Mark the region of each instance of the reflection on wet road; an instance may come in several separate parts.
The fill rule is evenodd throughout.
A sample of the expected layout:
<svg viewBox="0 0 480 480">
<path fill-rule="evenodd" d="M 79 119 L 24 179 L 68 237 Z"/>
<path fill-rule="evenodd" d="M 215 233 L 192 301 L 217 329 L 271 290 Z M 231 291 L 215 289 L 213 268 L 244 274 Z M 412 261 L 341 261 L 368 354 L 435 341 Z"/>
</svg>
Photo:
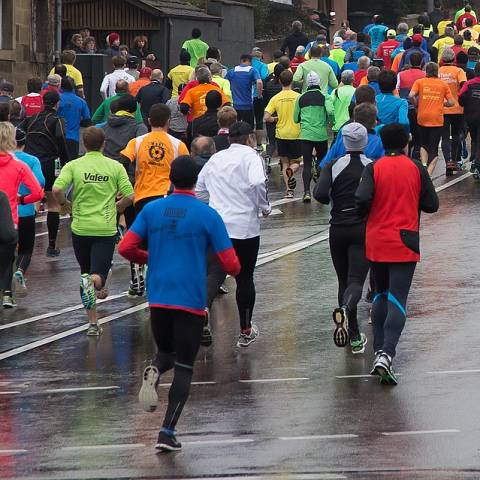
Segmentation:
<svg viewBox="0 0 480 480">
<path fill-rule="evenodd" d="M 409 316 L 396 361 L 401 385 L 393 389 L 381 387 L 368 374 L 372 359 L 371 342 L 365 355 L 355 356 L 334 346 L 332 339 L 331 311 L 336 299 L 336 282 L 328 251 L 328 208 L 299 201 L 282 201 L 276 171 L 270 187 L 279 213 L 264 221 L 261 254 L 256 274 L 257 304 L 254 316 L 262 332 L 258 342 L 244 352 L 235 347 L 238 324 L 231 278 L 226 281 L 231 293 L 216 300 L 213 311 L 214 345 L 200 351 L 190 398 L 177 430 L 185 448 L 179 454 L 155 455 L 152 449 L 163 413 L 147 414 L 139 409 L 136 400 L 141 370 L 154 349 L 143 299 L 132 300 L 125 295 L 129 274 L 127 264 L 116 255 L 111 297 L 98 308 L 105 324 L 103 336 L 98 340 L 86 338 L 83 332 L 85 319 L 78 297 L 78 272 L 70 242 L 67 219 L 62 221 L 61 258 L 44 259 L 45 236 L 39 235 L 29 278 L 29 294 L 14 311 L 0 311 L 0 478 L 56 479 L 189 478 L 317 479 L 433 479 L 480 478 L 478 446 L 480 410 L 477 385 L 480 378 L 479 345 L 476 334 L 479 288 L 480 225 L 477 212 L 480 199 L 480 186 L 467 176 L 457 183 L 439 177 L 435 184 L 448 183 L 440 193 L 441 211 L 423 219 L 423 259 L 417 271 L 409 302 Z M 372 329 L 367 325 L 368 305 L 362 302 L 359 310 L 362 327 L 370 337 Z M 162 376 L 159 396 L 164 406 L 171 376 Z M 38 234 L 45 231 L 45 223 L 38 222 Z"/>
</svg>

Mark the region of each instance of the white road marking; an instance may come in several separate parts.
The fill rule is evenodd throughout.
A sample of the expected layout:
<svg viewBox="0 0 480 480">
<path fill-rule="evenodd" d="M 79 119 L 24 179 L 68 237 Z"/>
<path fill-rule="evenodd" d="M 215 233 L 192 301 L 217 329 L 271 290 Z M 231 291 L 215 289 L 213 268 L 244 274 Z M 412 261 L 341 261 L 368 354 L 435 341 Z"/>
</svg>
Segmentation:
<svg viewBox="0 0 480 480">
<path fill-rule="evenodd" d="M 0 331 L 3 330 L 30 323 L 40 320 L 60 315 L 84 308 L 82 304 L 81 304 L 65 308 L 55 312 L 51 312 L 39 315 L 25 319 L 13 322 L 7 323 L 9 324 L 0 325 Z M 112 295 L 102 300 L 97 300 L 97 304 L 99 304 L 120 298 L 125 297 L 127 292 L 123 292 L 119 294 Z"/>
<path fill-rule="evenodd" d="M 307 381 L 311 379 L 304 377 L 299 377 L 297 378 L 281 378 L 259 379 L 251 379 L 239 380 L 239 383 L 267 383 L 286 382 L 303 381 Z"/>
<path fill-rule="evenodd" d="M 376 379 L 379 377 L 375 375 L 365 374 L 360 374 L 356 375 L 339 375 L 334 378 L 341 379 L 356 379 L 365 378 Z M 402 376 L 403 374 L 396 372 L 395 371 L 395 375 L 398 376 Z"/>
<path fill-rule="evenodd" d="M 188 441 L 182 442 L 182 444 L 187 445 L 195 445 L 199 446 L 206 445 L 210 445 L 233 444 L 250 443 L 254 442 L 254 439 L 251 439 L 248 438 L 244 439 L 222 439 L 206 440 Z"/>
<path fill-rule="evenodd" d="M 217 383 L 214 381 L 203 381 L 199 382 L 191 382 L 191 385 L 195 386 L 208 385 L 214 385 Z M 171 383 L 162 383 L 157 385 L 160 387 L 170 387 L 171 385 Z"/>
<path fill-rule="evenodd" d="M 48 230 L 47 232 L 43 232 L 35 234 L 35 237 L 38 237 L 48 235 Z"/>
<path fill-rule="evenodd" d="M 272 209 L 272 210 L 269 216 L 283 215 L 283 212 L 279 209 Z M 261 213 L 257 216 L 260 218 L 264 218 L 262 214 Z"/>
<path fill-rule="evenodd" d="M 88 391 L 95 391 L 112 390 L 116 390 L 121 388 L 118 386 L 103 386 L 101 387 L 76 387 L 66 388 L 50 389 L 42 390 L 36 393 L 68 393 Z"/>
<path fill-rule="evenodd" d="M 46 214 L 44 215 L 38 216 L 35 220 L 36 223 L 46 223 L 47 219 L 47 215 Z M 69 215 L 63 215 L 65 216 L 60 216 L 60 220 L 62 219 L 69 218 Z"/>
<path fill-rule="evenodd" d="M 146 447 L 146 445 L 141 443 L 134 444 L 122 444 L 100 445 L 94 445 L 78 446 L 62 447 L 62 451 L 70 451 L 105 450 L 127 449 L 142 448 Z"/>
<path fill-rule="evenodd" d="M 285 204 L 296 202 L 297 202 L 303 199 L 300 197 L 296 198 L 286 198 L 270 202 L 270 205 L 273 207 Z"/>
<path fill-rule="evenodd" d="M 469 370 L 453 370 L 437 371 L 425 372 L 428 374 L 440 375 L 443 374 L 463 374 L 476 373 L 480 373 L 480 369 L 471 369 Z"/>
<path fill-rule="evenodd" d="M 0 391 L 0 395 L 10 395 L 19 394 L 22 392 L 18 391 Z"/>
<path fill-rule="evenodd" d="M 8 449 L 6 450 L 0 450 L 0 456 L 4 456 L 13 455 L 23 454 L 28 452 L 28 450 L 22 449 L 12 449 L 8 450 Z"/>
<path fill-rule="evenodd" d="M 311 246 L 326 240 L 329 238 L 328 232 L 325 233 L 321 232 L 309 238 L 295 243 L 283 248 L 279 249 L 274 253 L 258 260 L 256 264 L 256 267 L 269 263 L 292 253 L 298 252 Z M 83 325 L 37 341 L 19 347 L 0 354 L 0 361 L 36 348 L 84 331 L 88 328 L 88 324 Z M 99 324 L 107 323 L 114 320 L 147 308 L 148 303 L 143 303 L 139 305 L 109 316 L 99 320 Z M 437 192 L 441 191 L 471 176 L 469 172 L 435 189 Z"/>
<path fill-rule="evenodd" d="M 460 433 L 460 430 L 454 429 L 444 429 L 442 430 L 427 430 L 411 431 L 389 432 L 382 432 L 381 434 L 385 436 L 398 436 L 417 435 L 440 434 Z"/>
<path fill-rule="evenodd" d="M 314 440 L 318 440 L 339 439 L 343 439 L 358 438 L 358 435 L 354 434 L 333 434 L 331 435 L 320 435 L 302 436 L 280 437 L 279 436 L 279 440 L 286 441 L 293 441 Z"/>
</svg>

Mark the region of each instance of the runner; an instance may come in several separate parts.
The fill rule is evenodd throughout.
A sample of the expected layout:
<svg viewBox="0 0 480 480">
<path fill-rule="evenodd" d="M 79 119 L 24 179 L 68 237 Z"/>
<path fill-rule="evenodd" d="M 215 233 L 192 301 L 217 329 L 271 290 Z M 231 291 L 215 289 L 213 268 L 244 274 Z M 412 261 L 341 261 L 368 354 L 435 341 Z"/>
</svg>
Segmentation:
<svg viewBox="0 0 480 480">
<path fill-rule="evenodd" d="M 294 191 L 297 182 L 294 175 L 299 168 L 302 154 L 302 149 L 300 139 L 300 125 L 294 122 L 294 117 L 295 105 L 299 94 L 292 90 L 293 75 L 289 70 L 285 70 L 280 75 L 279 79 L 283 90 L 272 98 L 265 109 L 265 122 L 276 124 L 276 141 L 278 153 L 282 166 L 283 176 L 286 188 L 286 198 L 294 198 Z M 312 82 L 314 78 L 319 78 L 311 76 Z M 321 82 L 317 81 L 317 86 Z"/>
<path fill-rule="evenodd" d="M 237 113 L 233 107 L 229 106 L 223 106 L 218 112 L 217 117 L 219 129 L 217 133 L 213 138 L 216 148 L 216 152 L 229 148 L 230 144 L 228 136 L 230 127 L 239 120 L 237 118 Z"/>
<path fill-rule="evenodd" d="M 355 204 L 355 194 L 365 166 L 372 162 L 363 153 L 368 142 L 367 130 L 363 125 L 354 122 L 345 126 L 342 131 L 346 155 L 340 158 L 323 169 L 314 191 L 315 200 L 327 205 L 332 202 L 329 237 L 331 255 L 338 281 L 338 306 L 333 313 L 333 319 L 336 325 L 334 336 L 335 344 L 339 347 L 344 347 L 349 340 L 353 355 L 364 353 L 367 340 L 365 333 L 360 333 L 357 318 L 357 306 L 362 296 L 362 292 L 369 267 L 365 254 L 365 214 L 360 214 Z"/>
<path fill-rule="evenodd" d="M 100 92 L 103 99 L 106 99 L 110 97 L 114 97 L 116 94 L 116 85 L 119 80 L 123 80 L 130 84 L 135 82 L 135 78 L 126 73 L 124 69 L 125 68 L 126 60 L 123 56 L 114 56 L 112 59 L 112 63 L 114 68 L 113 72 L 106 75 L 105 76 L 100 87 Z"/>
<path fill-rule="evenodd" d="M 355 93 L 355 89 L 352 84 L 354 80 L 354 72 L 351 70 L 344 70 L 341 75 L 341 84 L 332 92 L 331 97 L 333 102 L 334 112 L 334 124 L 332 128 L 335 136 L 344 124 L 350 120 L 349 108 Z"/>
<path fill-rule="evenodd" d="M 159 69 L 153 69 L 150 78 L 150 83 L 139 90 L 136 96 L 136 100 L 140 107 L 144 121 L 148 126 L 148 117 L 151 107 L 156 104 L 166 104 L 171 96 L 171 91 L 162 84 L 164 77 L 163 72 Z"/>
<path fill-rule="evenodd" d="M 366 233 L 366 256 L 370 263 L 375 285 L 375 295 L 372 308 L 375 358 L 371 374 L 379 376 L 383 384 L 396 385 L 398 381 L 393 369 L 392 362 L 396 352 L 396 347 L 405 324 L 407 299 L 416 265 L 419 260 L 419 210 L 429 213 L 437 212 L 439 205 L 439 201 L 431 180 L 426 170 L 420 163 L 410 159 L 404 153 L 408 145 L 408 134 L 402 125 L 394 124 L 383 127 L 380 134 L 387 154 L 376 162 L 368 164 L 365 169 L 356 196 L 361 215 L 368 214 Z"/>
<path fill-rule="evenodd" d="M 463 108 L 458 102 L 458 95 L 462 86 L 467 80 L 465 71 L 455 65 L 455 54 L 452 49 L 446 48 L 443 53 L 442 58 L 442 65 L 439 69 L 439 78 L 448 85 L 454 101 L 454 105 L 444 109 L 444 121 L 441 145 L 446 164 L 446 176 L 452 175 L 455 170 L 462 171 L 461 161 L 463 134 L 464 125 Z"/>
<path fill-rule="evenodd" d="M 195 69 L 191 67 L 190 64 L 191 57 L 188 51 L 182 49 L 180 55 L 180 64 L 171 69 L 168 73 L 166 82 L 165 86 L 172 92 L 172 99 L 178 96 L 179 85 L 186 84 L 190 81 Z"/>
<path fill-rule="evenodd" d="M 377 14 L 374 18 L 374 25 L 369 29 L 368 34 L 371 39 L 371 47 L 373 52 L 377 52 L 379 45 L 385 40 L 385 35 L 388 31 L 388 27 L 383 24 L 383 17 Z"/>
<path fill-rule="evenodd" d="M 82 73 L 74 66 L 76 59 L 76 53 L 71 50 L 64 50 L 61 55 L 61 63 L 65 68 L 65 75 L 61 75 L 62 77 L 67 76 L 73 79 L 74 84 L 76 92 L 80 97 L 85 98 L 84 89 Z M 56 70 L 57 66 L 51 69 L 49 75 L 52 75 L 58 73 Z"/>
<path fill-rule="evenodd" d="M 55 92 L 48 92 L 43 98 L 44 108 L 43 112 L 25 119 L 22 123 L 20 129 L 26 132 L 25 146 L 24 151 L 38 158 L 40 162 L 45 180 L 45 193 L 47 200 L 48 210 L 47 217 L 48 245 L 46 253 L 47 257 L 56 257 L 60 255 L 60 251 L 56 245 L 60 219 L 59 212 L 59 206 L 54 197 L 51 190 L 58 172 L 59 162 L 62 166 L 69 160 L 68 149 L 66 141 L 64 121 L 57 116 L 57 110 L 61 97 Z"/>
<path fill-rule="evenodd" d="M 30 78 L 27 82 L 27 90 L 28 94 L 22 97 L 16 99 L 22 107 L 25 116 L 31 116 L 41 112 L 43 109 L 43 102 L 41 93 L 42 87 L 42 82 L 40 78 Z"/>
<path fill-rule="evenodd" d="M 104 131 L 90 126 L 83 132 L 82 139 L 87 153 L 82 157 L 65 165 L 53 187 L 53 193 L 64 214 L 72 212 L 72 242 L 75 255 L 81 269 L 80 294 L 83 306 L 87 312 L 89 325 L 87 332 L 87 336 L 99 336 L 103 330 L 98 324 L 96 305 L 96 298 L 106 298 L 108 294 L 107 278 L 111 269 L 117 229 L 117 212 L 122 212 L 133 202 L 133 189 L 126 172 L 120 163 L 104 156 L 101 152 L 105 139 Z M 65 191 L 73 185 L 73 199 L 71 204 L 65 196 Z M 121 199 L 116 201 L 117 195 L 121 195 Z"/>
<path fill-rule="evenodd" d="M 207 59 L 206 55 L 209 48 L 209 45 L 200 38 L 202 34 L 201 30 L 197 28 L 194 28 L 191 33 L 192 38 L 184 42 L 182 46 L 182 50 L 186 51 L 190 56 L 190 66 L 194 68 L 196 67 L 200 59 Z"/>
<path fill-rule="evenodd" d="M 262 158 L 254 151 L 255 141 L 252 137 L 253 130 L 247 122 L 236 122 L 229 130 L 230 147 L 212 156 L 200 173 L 196 189 L 199 199 L 209 199 L 209 203 L 220 215 L 225 223 L 241 266 L 240 274 L 236 278 L 237 289 L 236 298 L 240 321 L 240 333 L 237 344 L 238 347 L 247 347 L 256 340 L 259 334 L 259 329 L 252 321 L 256 295 L 255 291 L 254 272 L 258 254 L 260 239 L 260 226 L 259 211 L 265 216 L 270 215 L 271 207 L 267 197 L 266 178 Z M 212 284 L 217 286 L 212 291 L 217 292 L 225 277 L 216 272 L 208 277 L 209 290 Z"/>
<path fill-rule="evenodd" d="M 317 157 L 323 158 L 328 149 L 328 135 L 327 128 L 332 122 L 334 118 L 334 109 L 331 97 L 322 93 L 319 86 L 320 80 L 318 76 L 315 72 L 309 72 L 307 79 L 309 86 L 306 92 L 295 100 L 294 122 L 300 125 L 300 133 L 301 147 L 304 165 L 302 175 L 304 187 L 303 202 L 308 204 L 311 200 L 311 195 L 310 188 L 312 177 L 313 160 L 312 158 L 314 149 Z"/>
<path fill-rule="evenodd" d="M 417 121 L 419 128 L 421 140 L 421 148 L 420 153 L 422 164 L 428 167 L 428 171 L 431 175 L 435 168 L 438 158 L 438 148 L 442 133 L 444 122 L 444 107 L 450 107 L 455 105 L 455 101 L 447 84 L 438 78 L 438 65 L 432 61 L 426 64 L 426 77 L 415 81 L 410 92 L 409 97 L 417 109 Z"/>
<path fill-rule="evenodd" d="M 2 291 L 2 304 L 7 305 L 3 308 L 11 308 L 16 305 L 11 292 L 8 291 L 9 287 L 8 281 L 11 280 L 12 265 L 17 241 L 17 232 L 13 221 L 13 217 L 9 199 L 6 193 L 0 189 L 0 218 L 2 218 L 2 222 L 0 222 L 0 291 Z M 3 301 L 7 302 L 4 304 Z"/>
<path fill-rule="evenodd" d="M 387 32 L 387 38 L 385 41 L 381 42 L 378 48 L 376 53 L 377 57 L 383 59 L 384 63 L 385 70 L 390 70 L 391 66 L 391 57 L 393 52 L 401 43 L 396 39 L 397 35 L 396 31 L 390 28 Z"/>
<path fill-rule="evenodd" d="M 43 190 L 39 183 L 30 169 L 25 163 L 17 160 L 10 152 L 15 151 L 17 147 L 15 137 L 15 128 L 10 122 L 0 122 L 0 190 L 6 193 L 10 206 L 11 215 L 1 217 L 0 225 L 2 223 L 1 231 L 4 227 L 3 224 L 8 227 L 9 218 L 12 218 L 16 230 L 19 222 L 18 209 L 18 205 L 24 205 L 33 203 L 42 199 L 43 195 Z M 17 234 L 15 231 L 14 242 L 2 242 L 1 257 L 0 264 L 2 268 L 0 271 L 0 289 L 3 293 L 2 302 L 4 308 L 12 308 L 16 306 L 16 302 L 11 291 L 14 257 L 17 241 Z M 19 189 L 21 184 L 28 189 L 28 193 L 19 196 Z M 8 235 L 9 239 L 13 236 Z M 3 210 L 2 213 L 8 213 Z"/>
<path fill-rule="evenodd" d="M 376 96 L 376 102 L 378 113 L 378 117 L 380 124 L 387 125 L 387 124 L 398 123 L 404 126 L 405 130 L 409 133 L 408 106 L 408 101 L 393 94 L 397 84 L 397 77 L 396 73 L 388 70 L 383 70 L 379 76 L 379 85 L 381 93 Z"/>
<path fill-rule="evenodd" d="M 171 164 L 178 155 L 188 155 L 188 150 L 183 142 L 168 134 L 170 123 L 170 110 L 166 105 L 156 104 L 150 109 L 149 121 L 151 132 L 131 140 L 120 154 L 124 157 L 123 162 L 128 170 L 130 163 L 135 163 L 135 212 L 139 213 L 147 203 L 167 195 L 170 185 L 169 177 Z M 145 289 L 144 272 L 137 264 L 131 264 L 131 280 L 128 293 L 132 296 L 143 296 Z"/>
</svg>

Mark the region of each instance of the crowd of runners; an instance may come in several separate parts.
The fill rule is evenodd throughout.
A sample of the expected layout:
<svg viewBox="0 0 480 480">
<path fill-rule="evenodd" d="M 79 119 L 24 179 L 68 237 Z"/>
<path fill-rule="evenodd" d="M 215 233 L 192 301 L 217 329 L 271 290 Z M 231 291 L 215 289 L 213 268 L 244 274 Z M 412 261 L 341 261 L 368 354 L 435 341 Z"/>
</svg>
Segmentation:
<svg viewBox="0 0 480 480">
<path fill-rule="evenodd" d="M 188 397 L 195 359 L 201 345 L 208 347 L 214 341 L 209 314 L 228 274 L 235 277 L 239 324 L 238 348 L 246 348 L 258 339 L 260 331 L 254 320 L 255 294 L 254 272 L 260 244 L 261 218 L 271 214 L 267 185 L 274 158 L 279 158 L 286 198 L 294 198 L 300 170 L 303 202 L 317 201 L 331 205 L 330 250 L 338 281 L 338 303 L 333 310 L 334 343 L 341 348 L 349 345 L 353 354 L 363 354 L 368 340 L 357 319 L 357 308 L 367 279 L 373 327 L 374 356 L 372 371 L 385 385 L 398 383 L 392 364 L 405 322 L 407 298 L 419 255 L 419 211 L 434 213 L 440 205 L 431 180 L 442 147 L 446 176 L 465 169 L 469 161 L 471 170 L 478 178 L 480 165 L 480 27 L 470 4 L 455 13 L 442 8 L 437 0 L 433 12 L 419 16 L 416 25 L 386 26 L 378 14 L 361 32 L 339 29 L 328 43 L 327 31 L 309 39 L 298 20 L 270 63 L 258 47 L 240 56 L 238 66 L 224 66 L 219 49 L 204 42 L 198 28 L 182 46 L 178 64 L 167 73 L 145 66 L 145 59 L 154 60 L 154 54 L 144 51 L 140 59 L 119 51 L 119 34 L 109 34 L 113 69 L 99 87 L 104 100 L 92 115 L 84 97 L 82 73 L 75 68 L 76 51 L 64 50 L 61 61 L 45 79 L 28 79 L 26 96 L 15 98 L 15 86 L 4 80 L 0 85 L 0 287 L 4 309 L 13 309 L 27 291 L 28 268 L 34 251 L 36 217 L 43 208 L 48 232 L 47 257 L 62 255 L 56 243 L 62 214 L 71 216 L 72 245 L 80 270 L 80 297 L 88 316 L 88 336 L 99 336 L 103 332 L 97 318 L 96 299 L 106 298 L 115 249 L 130 262 L 129 296 L 147 295 L 157 354 L 144 371 L 139 398 L 144 410 L 153 411 L 158 406 L 157 385 L 163 372 L 175 370 L 164 421 L 156 448 L 169 451 L 181 449 L 174 430 Z"/>
</svg>

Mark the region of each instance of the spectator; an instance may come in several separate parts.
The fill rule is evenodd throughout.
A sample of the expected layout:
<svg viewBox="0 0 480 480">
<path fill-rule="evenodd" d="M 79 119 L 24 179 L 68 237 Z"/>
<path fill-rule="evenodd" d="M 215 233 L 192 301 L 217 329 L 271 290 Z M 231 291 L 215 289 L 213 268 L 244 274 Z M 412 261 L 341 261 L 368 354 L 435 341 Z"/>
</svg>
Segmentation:
<svg viewBox="0 0 480 480">
<path fill-rule="evenodd" d="M 106 37 L 107 47 L 105 51 L 104 50 L 104 54 L 113 57 L 122 55 L 120 53 L 119 47 L 120 45 L 120 36 L 117 32 L 112 32 Z"/>
<path fill-rule="evenodd" d="M 31 116 L 41 112 L 43 109 L 43 100 L 41 94 L 42 82 L 40 78 L 30 78 L 27 82 L 27 90 L 28 94 L 22 97 L 17 98 L 17 100 L 20 104 L 26 116 Z"/>
<path fill-rule="evenodd" d="M 297 48 L 300 45 L 306 47 L 309 41 L 308 37 L 302 32 L 303 26 L 300 21 L 297 20 L 292 23 L 292 31 L 290 35 L 286 37 L 280 49 L 284 55 L 288 51 L 288 55 L 290 59 L 293 59 Z"/>
<path fill-rule="evenodd" d="M 139 62 L 138 58 L 134 56 L 130 56 L 127 60 L 126 65 L 126 73 L 132 76 L 136 82 L 139 78 L 139 73 L 138 68 Z"/>
<path fill-rule="evenodd" d="M 120 56 L 122 56 L 127 61 L 130 56 L 129 51 L 129 49 L 127 45 L 120 45 L 119 48 Z"/>
<path fill-rule="evenodd" d="M 71 39 L 70 48 L 72 50 L 76 53 L 83 53 L 83 37 L 79 34 L 74 34 Z"/>
<path fill-rule="evenodd" d="M 206 59 L 207 57 L 206 55 L 210 45 L 200 39 L 202 34 L 200 29 L 194 28 L 191 34 L 192 38 L 184 42 L 181 48 L 186 51 L 190 54 L 190 66 L 194 68 L 197 66 L 198 62 L 201 58 Z"/>
<path fill-rule="evenodd" d="M 217 134 L 213 138 L 216 148 L 216 152 L 223 150 L 228 149 L 230 145 L 229 138 L 229 130 L 232 125 L 237 122 L 237 113 L 233 107 L 229 106 L 224 106 L 219 110 L 217 114 L 217 118 L 219 129 Z"/>
<path fill-rule="evenodd" d="M 156 55 L 152 52 L 148 50 L 148 41 L 147 37 L 142 35 L 143 36 L 138 36 L 134 38 L 133 46 L 130 52 L 131 55 L 136 57 L 141 60 L 145 60 L 156 61 Z"/>
<path fill-rule="evenodd" d="M 63 50 L 61 57 L 61 61 L 66 70 L 66 75 L 67 75 L 72 78 L 77 93 L 80 97 L 84 98 L 83 78 L 81 72 L 74 66 L 76 59 L 76 53 L 71 50 Z M 50 75 L 55 73 L 59 74 L 62 78 L 66 76 L 57 70 L 58 65 L 50 71 Z M 63 69 L 63 67 L 59 67 Z"/>
<path fill-rule="evenodd" d="M 65 134 L 69 160 L 73 160 L 77 158 L 79 153 L 80 129 L 80 125 L 89 126 L 91 123 L 90 116 L 90 112 L 85 100 L 79 97 L 75 94 L 73 84 L 69 78 L 62 79 L 61 87 L 62 91 L 60 95 L 60 102 L 57 115 L 65 120 Z"/>
<path fill-rule="evenodd" d="M 96 41 L 94 37 L 88 36 L 83 41 L 82 53 L 89 54 L 93 54 L 97 53 Z"/>
<path fill-rule="evenodd" d="M 164 78 L 163 73 L 160 69 L 153 69 L 150 79 L 152 81 L 147 85 L 141 88 L 136 95 L 136 99 L 140 106 L 143 118 L 147 125 L 148 118 L 151 107 L 156 104 L 166 104 L 172 93 L 162 84 Z"/>
<path fill-rule="evenodd" d="M 178 95 L 179 86 L 188 84 L 193 73 L 194 69 L 190 66 L 190 62 L 191 58 L 187 50 L 182 49 L 180 53 L 180 64 L 176 66 L 170 70 L 167 76 L 166 85 L 167 88 L 171 89 L 172 93 L 172 98 L 177 97 Z"/>
<path fill-rule="evenodd" d="M 82 37 L 84 40 L 89 37 L 91 37 L 90 27 L 83 27 L 79 32 L 79 33 Z"/>
<path fill-rule="evenodd" d="M 205 104 L 207 109 L 203 115 L 195 119 L 188 125 L 187 134 L 187 146 L 191 145 L 193 139 L 198 136 L 214 137 L 218 132 L 219 128 L 217 118 L 218 109 L 222 106 L 222 96 L 216 89 L 208 92 L 205 98 Z"/>
<path fill-rule="evenodd" d="M 150 78 L 152 73 L 152 69 L 148 67 L 142 67 L 139 72 L 139 78 L 134 82 L 129 85 L 129 93 L 135 98 L 139 90 L 143 87 L 147 85 L 151 82 Z"/>
<path fill-rule="evenodd" d="M 128 83 L 132 83 L 135 81 L 133 77 L 125 72 L 124 67 L 125 69 L 126 59 L 121 56 L 114 56 L 112 59 L 114 70 L 112 73 L 106 75 L 103 80 L 100 89 L 101 94 L 104 99 L 115 96 L 116 92 L 116 83 L 120 80 L 124 80 Z"/>
</svg>

